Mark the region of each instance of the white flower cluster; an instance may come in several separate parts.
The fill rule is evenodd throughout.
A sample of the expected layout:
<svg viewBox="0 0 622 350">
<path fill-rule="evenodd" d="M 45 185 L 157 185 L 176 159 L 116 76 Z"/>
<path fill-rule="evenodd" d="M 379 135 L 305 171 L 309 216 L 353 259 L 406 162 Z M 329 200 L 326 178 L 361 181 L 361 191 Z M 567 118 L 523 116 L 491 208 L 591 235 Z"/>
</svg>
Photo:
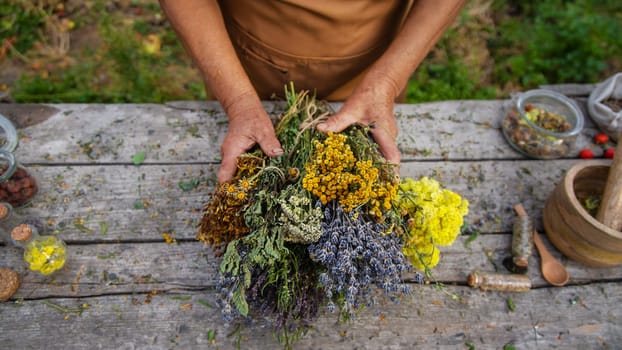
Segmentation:
<svg viewBox="0 0 622 350">
<path fill-rule="evenodd" d="M 323 216 L 323 212 L 319 205 L 312 207 L 310 198 L 304 195 L 298 194 L 283 198 L 279 198 L 278 202 L 283 210 L 279 220 L 283 225 L 283 236 L 286 241 L 294 243 L 302 243 L 307 244 L 317 242 L 322 234 L 321 228 L 320 224 Z"/>
</svg>

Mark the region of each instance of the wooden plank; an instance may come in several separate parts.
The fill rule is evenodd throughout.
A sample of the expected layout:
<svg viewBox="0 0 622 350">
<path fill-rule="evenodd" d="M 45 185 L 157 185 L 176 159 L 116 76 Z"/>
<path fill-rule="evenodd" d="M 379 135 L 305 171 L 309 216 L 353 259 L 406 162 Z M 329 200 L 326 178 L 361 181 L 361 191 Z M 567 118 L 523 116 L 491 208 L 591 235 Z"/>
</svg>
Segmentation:
<svg viewBox="0 0 622 350">
<path fill-rule="evenodd" d="M 57 296 L 78 297 L 105 295 L 112 293 L 145 293 L 152 291 L 200 290 L 216 286 L 220 259 L 212 254 L 211 249 L 200 242 L 167 243 L 133 243 L 69 245 L 68 261 L 63 269 L 51 277 L 45 278 L 35 273 L 28 271 L 21 257 L 21 251 L 15 248 L 0 248 L 0 259 L 5 267 L 11 267 L 20 273 L 22 281 L 20 289 L 14 298 L 35 299 Z M 433 281 L 451 284 L 466 285 L 468 273 L 475 271 L 510 273 L 503 267 L 503 260 L 510 256 L 511 234 L 481 235 L 470 243 L 467 236 L 460 237 L 451 247 L 441 247 L 441 263 L 433 269 Z M 622 279 L 622 266 L 609 268 L 590 268 L 564 258 L 552 247 L 552 253 L 560 258 L 567 267 L 571 277 L 570 284 L 582 284 L 600 281 L 618 281 Z M 535 253 L 530 260 L 529 276 L 535 288 L 549 286 L 541 277 L 539 269 L 539 258 Z M 412 281 L 412 275 L 408 274 L 404 278 Z"/>
<path fill-rule="evenodd" d="M 211 165 L 143 166 L 139 167 L 124 165 L 94 166 L 44 166 L 31 168 L 40 182 L 40 191 L 28 207 L 19 210 L 20 214 L 40 219 L 46 232 L 55 232 L 68 241 L 76 241 L 163 240 L 162 234 L 166 233 L 177 238 L 194 238 L 202 207 L 207 201 L 210 189 L 214 181 L 214 170 Z M 189 188 L 185 190 L 180 187 L 180 182 Z"/>
<path fill-rule="evenodd" d="M 216 166 L 208 164 L 141 165 L 43 166 L 32 167 L 31 171 L 39 180 L 40 192 L 28 207 L 18 210 L 22 214 L 40 219 L 46 232 L 57 232 L 64 240 L 84 242 L 154 240 L 163 241 L 162 233 L 167 233 L 179 239 L 194 239 L 196 228 L 215 181 Z M 518 202 L 522 203 L 539 225 L 544 202 L 566 170 L 579 160 L 557 160 L 553 161 L 483 161 L 475 163 L 467 162 L 411 162 L 401 164 L 401 176 L 408 177 L 432 176 L 452 191 L 457 192 L 470 201 L 470 211 L 466 218 L 473 228 L 485 232 L 510 232 L 515 215 L 511 207 Z M 190 187 L 186 190 L 181 189 L 180 183 Z"/>
<path fill-rule="evenodd" d="M 45 277 L 28 270 L 23 261 L 19 249 L 0 249 L 0 254 L 4 266 L 10 266 L 20 273 L 22 281 L 19 291 L 14 297 L 27 299 L 60 296 L 77 297 L 124 293 L 146 293 L 152 291 L 162 291 L 202 289 L 215 286 L 218 276 L 218 269 L 220 262 L 203 243 L 197 241 L 181 243 L 142 243 L 69 245 L 67 262 L 64 268 L 50 277 Z"/>
<path fill-rule="evenodd" d="M 53 106 L 58 109 L 57 113 L 45 121 L 19 130 L 23 134 L 17 154 L 23 162 L 44 163 L 107 163 L 112 162 L 131 163 L 131 156 L 138 152 L 146 152 L 146 162 L 168 162 L 213 161 L 219 160 L 218 149 L 224 135 L 225 117 L 217 105 L 198 112 L 167 108 L 163 105 L 149 104 L 132 105 L 114 104 L 62 104 Z"/>
<path fill-rule="evenodd" d="M 442 292 L 431 286 L 421 286 L 398 305 L 389 302 L 364 310 L 349 325 L 336 323 L 336 314 L 327 313 L 323 310 L 311 329 L 296 345 L 295 349 L 398 349 L 463 348 L 470 343 L 477 349 L 500 349 L 508 343 L 519 349 L 546 349 L 555 348 L 578 349 L 615 347 L 622 342 L 622 308 L 617 307 L 622 301 L 622 289 L 615 283 L 602 283 L 593 285 L 538 289 L 523 293 L 482 292 L 464 287 L 446 286 Z M 45 344 L 45 349 L 104 348 L 194 349 L 199 348 L 230 349 L 273 349 L 281 347 L 272 337 L 271 317 L 255 316 L 255 321 L 236 333 L 234 327 L 226 329 L 221 321 L 213 290 L 176 293 L 113 295 L 89 298 L 58 298 L 0 304 L 0 343 L 8 349 L 40 348 Z M 210 329 L 215 333 L 213 345 L 208 338 Z M 515 306 L 514 312 L 507 307 L 510 298 Z"/>
<path fill-rule="evenodd" d="M 218 163 L 220 159 L 219 148 L 226 131 L 226 117 L 217 102 L 189 102 L 175 105 L 137 104 L 59 104 L 51 105 L 57 112 L 46 120 L 20 129 L 21 139 L 17 153 L 18 159 L 27 164 L 45 164 L 86 163 L 90 164 L 113 163 L 131 164 L 131 156 L 139 152 L 145 152 L 147 164 L 195 162 Z M 502 100 L 486 101 L 454 101 L 397 105 L 395 109 L 400 133 L 397 142 L 402 151 L 404 161 L 419 160 L 510 159 L 525 159 L 506 143 L 500 131 L 500 124 L 508 101 Z M 579 149 L 591 146 L 591 137 L 598 131 L 587 117 L 586 127 L 578 139 L 575 149 L 568 157 L 575 157 Z M 279 104 L 264 103 L 265 109 L 276 114 Z"/>
</svg>

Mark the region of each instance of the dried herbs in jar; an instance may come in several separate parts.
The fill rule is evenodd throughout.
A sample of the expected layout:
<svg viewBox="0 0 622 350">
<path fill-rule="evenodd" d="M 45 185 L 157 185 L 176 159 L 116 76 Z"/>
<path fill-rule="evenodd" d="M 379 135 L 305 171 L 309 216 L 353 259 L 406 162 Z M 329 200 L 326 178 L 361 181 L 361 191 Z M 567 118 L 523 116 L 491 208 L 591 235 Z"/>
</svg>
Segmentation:
<svg viewBox="0 0 622 350">
<path fill-rule="evenodd" d="M 9 203 L 15 208 L 23 206 L 29 203 L 37 193 L 38 189 L 38 185 L 35 177 L 28 169 L 18 163 L 12 153 L 4 150 L 0 150 L 0 201 Z"/>
<path fill-rule="evenodd" d="M 583 126 L 583 116 L 579 109 L 564 95 L 549 90 L 531 90 L 519 96 L 508 111 L 502 123 L 503 134 L 511 146 L 519 152 L 531 158 L 544 159 L 551 159 L 563 157 L 571 151 L 577 136 Z"/>
</svg>

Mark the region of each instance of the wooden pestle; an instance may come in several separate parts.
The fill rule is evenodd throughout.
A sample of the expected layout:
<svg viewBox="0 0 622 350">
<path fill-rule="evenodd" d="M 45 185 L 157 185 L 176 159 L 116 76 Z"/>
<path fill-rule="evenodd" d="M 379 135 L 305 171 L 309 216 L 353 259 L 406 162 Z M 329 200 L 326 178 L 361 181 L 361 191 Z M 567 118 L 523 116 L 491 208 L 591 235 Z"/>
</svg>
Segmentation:
<svg viewBox="0 0 622 350">
<path fill-rule="evenodd" d="M 596 218 L 600 222 L 610 228 L 617 231 L 622 231 L 622 133 L 618 138 L 617 146 L 615 152 L 614 158 L 609 171 L 603 195 Z"/>
</svg>

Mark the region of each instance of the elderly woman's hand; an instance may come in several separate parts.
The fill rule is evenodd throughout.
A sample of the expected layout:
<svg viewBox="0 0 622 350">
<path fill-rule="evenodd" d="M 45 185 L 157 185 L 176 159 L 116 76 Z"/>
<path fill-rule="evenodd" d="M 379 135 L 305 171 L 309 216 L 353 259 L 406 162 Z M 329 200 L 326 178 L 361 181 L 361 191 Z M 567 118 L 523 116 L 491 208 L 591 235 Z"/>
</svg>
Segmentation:
<svg viewBox="0 0 622 350">
<path fill-rule="evenodd" d="M 267 156 L 274 157 L 281 155 L 283 152 L 280 143 L 276 137 L 272 122 L 260 103 L 247 106 L 231 106 L 231 108 L 227 108 L 229 120 L 227 133 L 221 147 L 221 153 L 222 159 L 220 168 L 218 174 L 218 180 L 220 184 L 229 180 L 234 176 L 237 169 L 237 160 L 239 156 L 250 150 L 253 146 L 258 145 Z"/>
<path fill-rule="evenodd" d="M 395 89 L 390 82 L 378 82 L 373 85 L 360 85 L 347 100 L 339 112 L 332 116 L 323 123 L 319 124 L 317 129 L 322 132 L 339 132 L 351 125 L 357 123 L 370 126 L 372 136 L 379 147 L 381 152 L 389 163 L 399 164 L 401 157 L 400 152 L 396 143 L 396 139 L 398 132 L 396 121 L 393 113 L 394 103 L 397 94 Z"/>
</svg>

